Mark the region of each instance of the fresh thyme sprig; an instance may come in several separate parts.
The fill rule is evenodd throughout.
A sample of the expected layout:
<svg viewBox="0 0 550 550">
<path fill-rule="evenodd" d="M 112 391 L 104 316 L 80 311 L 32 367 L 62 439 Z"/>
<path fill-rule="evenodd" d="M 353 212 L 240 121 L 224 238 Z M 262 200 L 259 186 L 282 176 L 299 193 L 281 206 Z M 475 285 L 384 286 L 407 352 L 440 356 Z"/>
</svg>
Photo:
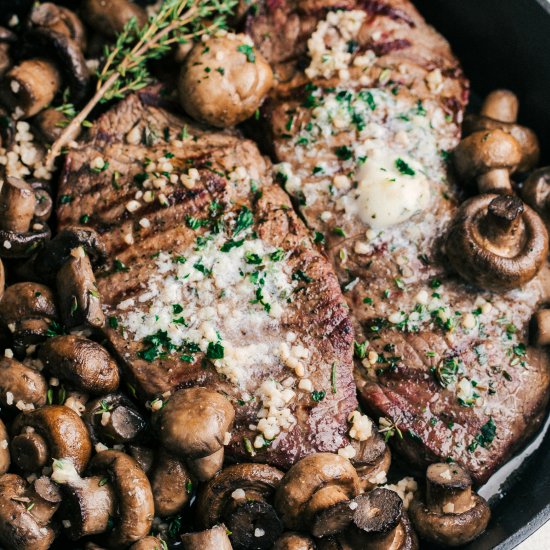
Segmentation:
<svg viewBox="0 0 550 550">
<path fill-rule="evenodd" d="M 113 47 L 106 48 L 104 64 L 97 74 L 98 80 L 95 94 L 66 127 L 57 140 L 52 144 L 47 159 L 47 165 L 51 170 L 55 161 L 67 144 L 72 140 L 97 104 L 123 98 L 130 92 L 139 90 L 148 85 L 152 79 L 147 67 L 149 61 L 158 59 L 170 51 L 171 45 L 179 43 L 186 43 L 205 34 L 209 34 L 225 27 L 227 15 L 231 13 L 238 0 L 165 0 L 157 13 L 150 18 L 143 28 L 139 29 L 135 18 L 131 19 L 117 38 Z"/>
</svg>

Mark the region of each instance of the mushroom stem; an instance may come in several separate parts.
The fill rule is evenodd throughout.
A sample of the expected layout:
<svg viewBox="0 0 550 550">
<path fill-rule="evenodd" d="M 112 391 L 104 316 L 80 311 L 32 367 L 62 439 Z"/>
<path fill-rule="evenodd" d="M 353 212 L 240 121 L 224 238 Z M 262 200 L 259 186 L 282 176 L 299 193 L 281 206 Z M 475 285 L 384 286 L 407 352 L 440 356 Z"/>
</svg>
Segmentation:
<svg viewBox="0 0 550 550">
<path fill-rule="evenodd" d="M 210 529 L 204 531 L 192 533 L 187 533 L 181 536 L 182 543 L 185 550 L 231 550 L 232 546 L 227 534 L 227 528 L 223 525 L 218 525 Z"/>
<path fill-rule="evenodd" d="M 433 512 L 440 514 L 451 513 L 462 513 L 471 509 L 474 505 L 471 488 L 471 479 L 468 473 L 462 468 L 456 464 L 437 463 L 429 466 L 426 476 L 427 486 L 426 498 L 428 509 Z"/>
<path fill-rule="evenodd" d="M 201 482 L 207 481 L 213 477 L 223 466 L 224 454 L 224 447 L 221 447 L 219 450 L 205 457 L 187 460 L 187 465 L 194 476 Z"/>
<path fill-rule="evenodd" d="M 508 257 L 514 257 L 521 249 L 523 245 L 522 235 L 525 229 L 522 222 L 522 215 L 524 211 L 524 206 L 521 200 L 515 195 L 502 195 L 495 198 L 491 201 L 488 207 L 488 213 L 480 223 L 480 233 L 488 239 L 487 245 L 489 249 L 498 250 L 506 249 Z"/>
<path fill-rule="evenodd" d="M 36 200 L 34 191 L 31 186 L 24 181 L 20 179 L 8 176 L 2 185 L 0 193 L 0 228 L 9 231 L 24 232 L 28 231 L 34 214 Z"/>
<path fill-rule="evenodd" d="M 502 122 L 511 123 L 516 122 L 519 108 L 519 102 L 517 96 L 511 91 L 503 89 L 491 91 L 485 99 L 481 108 L 480 114 Z"/>
<path fill-rule="evenodd" d="M 532 339 L 536 346 L 543 346 L 550 345 L 550 309 L 541 309 L 532 318 Z"/>
<path fill-rule="evenodd" d="M 47 442 L 41 435 L 35 432 L 28 432 L 15 436 L 12 440 L 11 446 L 12 458 L 15 464 L 22 470 L 28 472 L 34 472 L 38 471 L 48 463 L 50 456 Z"/>
<path fill-rule="evenodd" d="M 513 190 L 510 180 L 510 174 L 508 169 L 495 169 L 479 176 L 477 180 L 479 193 L 495 192 L 501 193 L 511 193 Z"/>
</svg>

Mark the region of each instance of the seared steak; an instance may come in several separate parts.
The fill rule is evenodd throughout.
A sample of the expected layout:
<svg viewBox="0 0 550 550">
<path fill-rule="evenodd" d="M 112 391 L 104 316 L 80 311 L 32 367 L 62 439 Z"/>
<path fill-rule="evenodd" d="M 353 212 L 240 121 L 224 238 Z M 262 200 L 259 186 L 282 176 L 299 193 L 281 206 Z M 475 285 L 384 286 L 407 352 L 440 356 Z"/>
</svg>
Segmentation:
<svg viewBox="0 0 550 550">
<path fill-rule="evenodd" d="M 102 234 L 113 264 L 109 272 L 98 275 L 98 286 L 107 310 L 106 334 L 125 368 L 130 383 L 141 397 L 154 398 L 181 387 L 199 385 L 215 389 L 230 397 L 238 414 L 227 454 L 235 459 L 258 460 L 285 468 L 304 455 L 316 451 L 336 451 L 347 444 L 347 417 L 357 407 L 352 362 L 352 329 L 347 307 L 330 264 L 314 247 L 305 226 L 292 209 L 289 198 L 279 186 L 272 184 L 270 164 L 252 143 L 233 133 L 209 133 L 163 108 L 159 93 L 144 91 L 127 98 L 97 121 L 88 140 L 68 154 L 60 187 L 59 225 L 84 224 L 95 228 Z"/>
<path fill-rule="evenodd" d="M 528 322 L 537 305 L 549 292 L 538 278 L 519 290 L 503 294 L 482 292 L 465 284 L 448 271 L 440 242 L 460 198 L 447 170 L 447 155 L 458 143 L 463 110 L 468 97 L 468 84 L 444 39 L 425 23 L 410 2 L 401 0 L 288 1 L 266 2 L 248 19 L 248 28 L 261 52 L 273 63 L 279 82 L 262 114 L 269 129 L 272 150 L 278 161 L 276 176 L 298 204 L 305 221 L 325 245 L 356 322 L 356 379 L 362 402 L 394 444 L 412 465 L 422 467 L 434 460 L 454 460 L 466 467 L 480 484 L 537 428 L 547 401 L 550 378 L 548 352 L 527 346 Z"/>
</svg>

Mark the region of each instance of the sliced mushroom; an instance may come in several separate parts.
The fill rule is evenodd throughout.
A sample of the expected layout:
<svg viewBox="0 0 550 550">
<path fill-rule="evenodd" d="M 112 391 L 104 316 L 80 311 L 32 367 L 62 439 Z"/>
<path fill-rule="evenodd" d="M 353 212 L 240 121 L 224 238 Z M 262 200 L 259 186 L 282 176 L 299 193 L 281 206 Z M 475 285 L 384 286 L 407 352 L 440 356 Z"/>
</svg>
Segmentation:
<svg viewBox="0 0 550 550">
<path fill-rule="evenodd" d="M 228 536 L 226 527 L 223 525 L 219 525 L 201 532 L 187 533 L 181 536 L 182 543 L 185 550 L 231 550 L 232 546 Z"/>
<path fill-rule="evenodd" d="M 124 453 L 117 451 L 108 450 L 99 453 L 91 461 L 90 468 L 93 473 L 107 474 L 114 489 L 117 501 L 117 513 L 115 517 L 115 525 L 108 537 L 109 545 L 114 547 L 127 546 L 147 536 L 151 528 L 154 515 L 154 502 L 150 484 L 145 474 L 134 459 Z"/>
<path fill-rule="evenodd" d="M 315 550 L 316 546 L 314 540 L 306 534 L 289 531 L 279 537 L 275 542 L 273 546 L 273 550 Z"/>
<path fill-rule="evenodd" d="M 156 537 L 151 536 L 147 536 L 130 546 L 130 550 L 163 550 L 167 547 L 165 542 L 160 539 Z"/>
<path fill-rule="evenodd" d="M 521 194 L 524 201 L 541 215 L 547 227 L 550 227 L 550 167 L 543 167 L 531 173 L 524 183 Z"/>
<path fill-rule="evenodd" d="M 70 328 L 91 326 L 98 329 L 104 325 L 105 317 L 102 309 L 101 298 L 97 289 L 96 282 L 91 263 L 83 248 L 81 247 L 74 250 L 73 254 L 70 258 L 57 273 L 57 286 L 61 315 L 65 325 Z"/>
<path fill-rule="evenodd" d="M 516 170 L 522 159 L 522 153 L 520 145 L 512 136 L 499 129 L 492 130 L 475 132 L 462 140 L 454 151 L 453 158 L 455 167 L 460 177 L 467 181 L 476 181 L 480 193 L 491 192 L 501 192 L 508 193 L 512 192 L 512 186 L 509 175 Z"/>
<path fill-rule="evenodd" d="M 550 345 L 550 309 L 542 309 L 534 314 L 531 324 L 531 338 L 534 344 L 538 346 L 543 346 Z"/>
<path fill-rule="evenodd" d="M 109 394 L 88 403 L 86 412 L 85 419 L 95 440 L 102 441 L 109 444 L 122 444 L 134 442 L 144 436 L 147 426 L 146 421 L 128 398 L 121 394 Z"/>
<path fill-rule="evenodd" d="M 28 408 L 38 408 L 44 406 L 47 400 L 48 384 L 41 373 L 11 358 L 3 357 L 0 360 L 0 402 L 3 408 L 15 410 L 25 410 Z"/>
<path fill-rule="evenodd" d="M 268 63 L 245 34 L 210 37 L 207 44 L 197 43 L 186 57 L 182 67 L 178 86 L 180 102 L 185 111 L 194 118 L 217 127 L 228 127 L 239 123 L 252 116 L 259 107 L 272 84 L 273 74 Z"/>
<path fill-rule="evenodd" d="M 202 469 L 204 460 L 212 456 L 217 468 L 222 467 L 219 458 L 223 453 L 225 437 L 233 422 L 235 414 L 233 407 L 228 399 L 216 392 L 199 387 L 179 390 L 170 397 L 165 406 L 153 415 L 162 445 L 177 457 L 186 460 L 188 465 L 195 476 L 199 475 L 201 481 L 205 481 L 214 474 L 213 469 Z M 194 463 L 198 460 L 198 466 Z"/>
<path fill-rule="evenodd" d="M 29 472 L 37 472 L 52 459 L 70 459 L 78 472 L 82 472 L 90 459 L 92 448 L 90 437 L 84 423 L 77 413 L 68 407 L 56 405 L 47 405 L 39 409 L 23 413 L 15 419 L 12 426 L 13 438 L 11 444 L 12 461 L 23 470 Z"/>
<path fill-rule="evenodd" d="M 174 515 L 180 512 L 189 501 L 191 496 L 193 485 L 192 479 L 186 467 L 183 462 L 161 448 L 158 453 L 154 466 L 149 476 L 153 493 L 155 508 L 155 514 L 160 517 L 166 517 Z"/>
<path fill-rule="evenodd" d="M 142 28 L 148 19 L 145 10 L 136 4 L 127 0 L 111 0 L 107 2 L 104 0 L 84 0 L 82 3 L 83 16 L 86 22 L 97 32 L 112 38 L 122 31 L 132 18 L 135 18 L 137 28 Z"/>
<path fill-rule="evenodd" d="M 349 460 L 336 454 L 324 453 L 317 453 L 305 457 L 291 467 L 277 488 L 275 496 L 275 507 L 280 517 L 288 529 L 309 530 L 315 516 L 323 510 L 339 502 L 346 501 L 356 496 L 359 492 L 359 477 Z"/>
<path fill-rule="evenodd" d="M 471 479 L 467 472 L 456 464 L 433 464 L 427 470 L 427 487 L 425 500 L 420 496 L 416 495 L 409 507 L 409 513 L 415 528 L 421 537 L 427 541 L 450 546 L 459 546 L 467 543 L 479 536 L 485 529 L 490 519 L 490 510 L 485 500 L 471 490 Z"/>
<path fill-rule="evenodd" d="M 101 394 L 110 393 L 116 390 L 119 384 L 119 371 L 116 363 L 104 347 L 95 342 L 83 337 L 72 335 L 65 335 L 49 339 L 40 347 L 39 356 L 45 367 L 52 375 L 62 380 L 67 381 L 78 389 L 91 394 Z"/>
<path fill-rule="evenodd" d="M 11 332 L 14 348 L 17 353 L 24 353 L 28 346 L 32 346 L 45 340 L 52 325 L 58 317 L 53 294 L 48 287 L 37 283 L 26 282 L 13 284 L 7 288 L 0 302 L 0 323 Z"/>
<path fill-rule="evenodd" d="M 65 36 L 75 41 L 83 52 L 86 48 L 86 32 L 82 23 L 76 14 L 68 8 L 48 2 L 34 5 L 29 15 L 28 20 L 31 26 L 35 28 L 48 29 Z"/>
<path fill-rule="evenodd" d="M 533 278 L 545 263 L 548 252 L 548 235 L 544 224 L 538 215 L 529 207 L 525 205 L 516 196 L 487 194 L 474 197 L 461 205 L 451 225 L 446 242 L 446 251 L 452 265 L 460 275 L 470 282 L 482 288 L 502 292 L 521 286 Z"/>
<path fill-rule="evenodd" d="M 47 550 L 53 542 L 55 535 L 54 531 L 47 522 L 43 523 L 34 516 L 28 493 L 28 487 L 25 481 L 15 474 L 5 474 L 0 479 L 0 543 L 7 548 L 16 548 L 20 550 Z"/>
<path fill-rule="evenodd" d="M 198 524 L 203 527 L 211 527 L 221 522 L 227 526 L 231 534 L 230 539 L 234 549 L 254 549 L 261 550 L 271 548 L 284 528 L 271 503 L 274 492 L 284 475 L 281 471 L 269 465 L 245 463 L 226 467 L 203 487 L 198 497 L 196 511 Z"/>
<path fill-rule="evenodd" d="M 1 419 L 0 421 L 0 476 L 4 475 L 8 471 L 11 461 L 9 447 L 9 437 L 8 432 L 4 423 Z"/>
</svg>

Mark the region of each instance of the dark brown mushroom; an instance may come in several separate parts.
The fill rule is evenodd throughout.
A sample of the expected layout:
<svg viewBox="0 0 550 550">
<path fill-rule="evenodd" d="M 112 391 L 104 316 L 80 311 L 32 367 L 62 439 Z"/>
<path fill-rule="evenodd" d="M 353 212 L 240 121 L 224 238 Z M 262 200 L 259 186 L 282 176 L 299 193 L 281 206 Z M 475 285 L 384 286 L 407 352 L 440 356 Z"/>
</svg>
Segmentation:
<svg viewBox="0 0 550 550">
<path fill-rule="evenodd" d="M 550 345 L 550 309 L 541 309 L 533 315 L 530 328 L 532 342 L 538 346 L 545 346 Z"/>
<path fill-rule="evenodd" d="M 31 27 L 51 30 L 75 41 L 83 52 L 86 48 L 86 31 L 82 23 L 76 13 L 65 7 L 48 2 L 34 5 L 29 15 L 28 20 Z"/>
<path fill-rule="evenodd" d="M 90 464 L 90 468 L 93 473 L 107 474 L 114 489 L 117 500 L 117 513 L 115 517 L 115 526 L 108 536 L 108 542 L 111 547 L 127 546 L 147 536 L 151 528 L 154 515 L 154 502 L 150 484 L 145 474 L 134 459 L 124 453 L 117 451 L 108 450 L 99 453 L 93 458 Z"/>
<path fill-rule="evenodd" d="M 460 275 L 470 282 L 482 288 L 502 292 L 521 286 L 533 278 L 545 263 L 548 252 L 548 235 L 544 224 L 538 215 L 515 196 L 487 194 L 469 199 L 461 205 L 452 222 L 446 241 L 446 251 L 452 265 Z"/>
<path fill-rule="evenodd" d="M 501 192 L 508 193 L 512 191 L 512 185 L 509 176 L 516 170 L 522 159 L 522 153 L 520 145 L 512 136 L 499 129 L 475 132 L 463 139 L 455 149 L 453 155 L 454 165 L 460 177 L 467 182 L 476 181 L 480 193 L 491 192 Z"/>
<path fill-rule="evenodd" d="M 524 201 L 536 211 L 540 214 L 547 227 L 550 227 L 550 167 L 543 167 L 531 173 L 524 183 L 521 194 Z"/>
<path fill-rule="evenodd" d="M 70 118 L 60 110 L 54 107 L 50 107 L 42 110 L 33 120 L 34 125 L 38 130 L 45 142 L 52 143 L 61 135 L 70 121 Z M 73 137 L 73 139 L 77 139 L 81 129 L 79 127 L 78 132 Z"/>
<path fill-rule="evenodd" d="M 5 271 L 3 263 L 1 259 L 0 260 L 0 302 L 4 294 L 5 286 Z"/>
<path fill-rule="evenodd" d="M 155 453 L 153 449 L 146 447 L 142 445 L 132 444 L 128 444 L 126 447 L 126 451 L 140 466 L 145 473 L 148 474 L 151 472 L 154 464 L 155 457 Z"/>
<path fill-rule="evenodd" d="M 4 423 L 1 419 L 0 421 L 0 476 L 4 475 L 8 471 L 11 461 L 9 447 L 9 437 L 8 432 Z"/>
<path fill-rule="evenodd" d="M 116 390 L 119 384 L 119 371 L 116 363 L 104 347 L 86 338 L 74 335 L 63 335 L 48 340 L 39 348 L 39 357 L 48 371 L 54 376 L 69 383 L 78 389 L 91 394 L 101 394 L 110 393 Z"/>
<path fill-rule="evenodd" d="M 147 536 L 130 546 L 130 550 L 163 550 L 167 547 L 165 542 L 160 539 L 156 537 L 151 536 Z"/>
<path fill-rule="evenodd" d="M 198 524 L 203 527 L 211 527 L 221 522 L 225 524 L 231 533 L 230 538 L 233 547 L 239 549 L 254 549 L 261 550 L 271 548 L 284 528 L 271 503 L 274 493 L 284 474 L 279 470 L 269 465 L 246 463 L 226 467 L 203 487 L 198 497 L 196 511 Z"/>
<path fill-rule="evenodd" d="M 121 394 L 109 394 L 88 403 L 84 418 L 95 441 L 101 441 L 110 445 L 131 443 L 144 437 L 147 426 L 146 421 L 128 398 Z"/>
<path fill-rule="evenodd" d="M 14 349 L 19 353 L 24 353 L 28 346 L 32 346 L 45 340 L 52 325 L 58 317 L 53 294 L 49 288 L 38 283 L 24 282 L 9 286 L 5 291 L 0 303 L 0 323 L 11 332 Z"/>
<path fill-rule="evenodd" d="M 231 550 L 232 546 L 225 525 L 219 525 L 201 532 L 187 533 L 181 536 L 181 540 L 183 545 L 184 550 Z"/>
<path fill-rule="evenodd" d="M 34 369 L 27 366 L 14 359 L 3 357 L 0 360 L 0 402 L 3 408 L 14 410 L 23 410 L 37 408 L 44 406 L 47 400 L 48 384 L 42 374 Z"/>
<path fill-rule="evenodd" d="M 70 459 L 77 471 L 82 472 L 86 466 L 91 456 L 92 446 L 88 431 L 84 423 L 77 413 L 68 407 L 57 405 L 47 405 L 39 409 L 23 413 L 16 418 L 12 425 L 13 438 L 11 444 L 12 461 L 23 470 L 29 472 L 37 472 L 49 461 L 53 459 Z"/>
<path fill-rule="evenodd" d="M 136 4 L 128 0 L 111 0 L 108 2 L 104 0 L 84 0 L 82 3 L 82 11 L 85 21 L 97 32 L 106 36 L 113 37 L 120 33 L 132 18 L 135 18 L 137 28 L 142 28 L 148 19 L 145 10 Z"/>
<path fill-rule="evenodd" d="M 105 246 L 97 232 L 90 228 L 75 226 L 68 226 L 59 231 L 55 237 L 45 245 L 43 249 L 39 251 L 34 260 L 32 269 L 43 280 L 49 284 L 55 283 L 57 273 L 71 257 L 71 252 L 75 249 L 82 247 L 92 263 L 92 266 L 96 269 L 104 265 L 107 260 L 107 254 Z"/>
<path fill-rule="evenodd" d="M 12 63 L 10 52 L 11 48 L 11 44 L 17 40 L 17 36 L 13 32 L 8 29 L 4 27 L 0 27 L 0 76 L 2 76 L 10 67 Z"/>
<path fill-rule="evenodd" d="M 292 466 L 286 474 L 276 490 L 275 499 L 275 507 L 280 517 L 288 529 L 309 530 L 315 516 L 325 509 L 339 502 L 347 501 L 355 497 L 359 492 L 360 487 L 358 475 L 349 460 L 337 454 L 323 453 L 317 453 L 305 457 Z"/>
<path fill-rule="evenodd" d="M 479 536 L 485 529 L 490 519 L 490 510 L 485 500 L 471 490 L 471 479 L 467 472 L 461 467 L 456 464 L 433 464 L 427 470 L 427 486 L 425 498 L 417 494 L 409 506 L 409 513 L 414 526 L 420 537 L 427 541 L 448 546 L 459 546 L 467 543 Z"/>
<path fill-rule="evenodd" d="M 53 207 L 53 203 L 51 195 L 51 187 L 42 181 L 32 181 L 30 184 L 34 191 L 36 201 L 34 211 L 34 220 L 41 222 L 45 222 L 50 218 Z"/>
<path fill-rule="evenodd" d="M 162 408 L 153 415 L 162 445 L 177 457 L 186 460 L 191 472 L 202 481 L 206 481 L 216 473 L 213 468 L 204 468 L 204 462 L 211 458 L 217 470 L 221 465 L 219 457 L 223 455 L 224 443 L 227 433 L 230 429 L 234 419 L 235 413 L 230 401 L 219 393 L 203 388 L 198 387 L 180 390 L 173 394 Z"/>
<path fill-rule="evenodd" d="M 154 499 L 155 509 L 155 514 L 160 517 L 166 517 L 174 515 L 180 512 L 188 503 L 192 495 L 193 485 L 192 479 L 186 467 L 183 462 L 161 448 L 158 453 L 153 467 L 149 477 L 151 484 Z"/>
<path fill-rule="evenodd" d="M 222 447 L 217 451 L 205 457 L 196 458 L 187 460 L 187 465 L 194 476 L 200 481 L 207 481 L 216 475 L 222 468 L 224 460 L 224 448 Z"/>
<path fill-rule="evenodd" d="M 316 546 L 314 540 L 306 534 L 289 531 L 279 537 L 275 542 L 273 546 L 273 550 L 315 550 Z"/>
<path fill-rule="evenodd" d="M 0 543 L 7 548 L 16 548 L 20 550 L 47 550 L 53 542 L 55 535 L 54 530 L 49 526 L 49 522 L 44 522 L 34 516 L 32 504 L 28 495 L 28 487 L 25 481 L 15 474 L 5 474 L 0 479 Z"/>
<path fill-rule="evenodd" d="M 105 317 L 102 309 L 101 298 L 96 286 L 96 282 L 90 259 L 82 247 L 73 249 L 73 254 L 57 273 L 57 286 L 61 316 L 65 325 L 70 328 L 81 327 L 89 327 L 100 328 L 104 325 Z"/>
</svg>

